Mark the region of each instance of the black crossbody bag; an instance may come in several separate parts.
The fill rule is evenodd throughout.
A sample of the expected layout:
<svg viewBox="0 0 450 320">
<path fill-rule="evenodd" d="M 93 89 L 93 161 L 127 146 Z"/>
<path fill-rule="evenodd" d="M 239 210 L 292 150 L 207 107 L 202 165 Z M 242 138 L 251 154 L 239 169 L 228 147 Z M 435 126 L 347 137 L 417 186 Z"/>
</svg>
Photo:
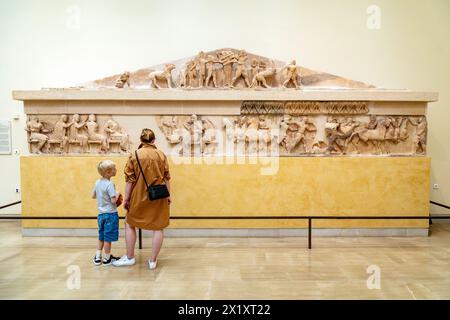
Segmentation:
<svg viewBox="0 0 450 320">
<path fill-rule="evenodd" d="M 171 195 L 170 194 L 166 185 L 165 184 L 157 185 L 153 185 L 149 186 L 146 179 L 137 154 L 137 151 L 135 151 L 136 159 L 142 175 L 144 179 L 145 184 L 147 188 L 148 196 L 150 201 L 167 198 Z"/>
</svg>

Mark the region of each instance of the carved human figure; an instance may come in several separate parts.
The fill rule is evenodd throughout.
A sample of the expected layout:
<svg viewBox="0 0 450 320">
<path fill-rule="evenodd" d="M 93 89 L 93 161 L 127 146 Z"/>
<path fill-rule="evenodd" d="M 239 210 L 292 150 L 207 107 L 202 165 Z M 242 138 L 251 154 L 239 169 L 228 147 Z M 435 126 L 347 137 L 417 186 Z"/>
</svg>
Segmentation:
<svg viewBox="0 0 450 320">
<path fill-rule="evenodd" d="M 162 88 L 158 83 L 158 81 L 165 81 L 167 84 L 167 88 L 172 88 L 172 71 L 176 68 L 174 64 L 166 64 L 163 71 L 154 71 L 149 74 L 150 83 L 150 87 L 161 89 Z"/>
<path fill-rule="evenodd" d="M 240 78 L 242 77 L 244 80 L 246 86 L 250 88 L 250 85 L 248 73 L 246 67 L 246 62 L 248 58 L 246 53 L 243 49 L 238 53 L 237 62 L 237 67 L 235 72 L 235 76 L 233 78 L 231 82 L 231 86 L 234 87 L 235 82 Z"/>
<path fill-rule="evenodd" d="M 354 120 L 354 119 L 350 117 L 346 119 L 342 119 L 342 121 L 340 124 L 338 129 L 341 134 L 342 132 L 342 135 L 340 135 L 336 138 L 344 141 L 340 144 L 343 146 L 343 153 L 346 154 L 351 135 L 352 135 L 356 128 L 360 126 L 359 122 Z"/>
<path fill-rule="evenodd" d="M 340 124 L 337 119 L 332 117 L 328 117 L 325 126 L 325 136 L 326 136 L 328 140 L 328 144 L 326 149 L 325 152 L 327 154 L 334 152 L 342 153 L 344 149 L 344 146 L 339 142 L 341 142 L 344 135 L 340 132 L 339 131 Z"/>
<path fill-rule="evenodd" d="M 36 153 L 41 154 L 44 146 L 47 142 L 47 150 L 48 148 L 48 143 L 49 137 L 44 133 L 49 133 L 52 131 L 49 129 L 44 128 L 44 125 L 40 122 L 38 117 L 36 116 L 31 116 L 29 120 L 30 121 L 27 121 L 25 130 L 30 133 L 30 141 L 37 141 Z"/>
<path fill-rule="evenodd" d="M 260 70 L 259 69 L 259 60 L 255 58 L 253 58 L 251 62 L 250 73 L 251 79 L 254 79 L 256 75 Z"/>
<path fill-rule="evenodd" d="M 409 138 L 408 127 L 408 118 L 402 118 L 402 122 L 399 129 L 399 138 L 401 141 L 405 141 Z"/>
<path fill-rule="evenodd" d="M 232 85 L 232 75 L 233 63 L 237 62 L 237 58 L 235 53 L 232 51 L 224 50 L 226 51 L 222 51 L 217 54 L 219 61 L 219 63 L 223 66 L 224 76 L 224 86 L 227 87 L 231 87 Z"/>
<path fill-rule="evenodd" d="M 180 143 L 182 141 L 182 137 L 179 131 L 177 117 L 175 116 L 163 117 L 161 120 L 161 125 L 160 127 L 169 143 L 174 144 Z"/>
<path fill-rule="evenodd" d="M 194 148 L 194 153 L 202 153 L 202 140 L 203 126 L 202 122 L 198 119 L 197 115 L 193 114 L 184 124 L 183 127 L 187 134 L 183 134 L 183 143 L 184 147 L 189 146 Z M 179 151 L 183 153 L 183 148 Z"/>
<path fill-rule="evenodd" d="M 57 121 L 54 127 L 54 132 L 53 130 L 54 138 L 60 141 L 60 151 L 63 152 L 68 153 L 69 149 L 69 139 L 67 133 L 67 129 L 71 127 L 74 123 L 73 119 L 69 124 L 68 121 L 68 116 L 64 114 L 65 115 L 61 115 L 60 120 Z"/>
<path fill-rule="evenodd" d="M 415 134 L 413 138 L 414 149 L 415 153 L 420 154 L 425 154 L 426 152 L 426 142 L 427 126 L 427 122 L 426 117 L 422 116 L 415 122 L 412 118 L 408 118 L 410 123 L 414 126 L 417 126 Z"/>
<path fill-rule="evenodd" d="M 88 131 L 88 136 L 89 140 L 96 141 L 100 141 L 101 145 L 100 150 L 100 152 L 107 152 L 109 148 L 108 149 L 107 137 L 99 133 L 99 126 L 97 122 L 96 121 L 96 117 L 93 113 L 88 116 L 88 120 L 86 123 L 86 127 Z"/>
<path fill-rule="evenodd" d="M 88 140 L 88 135 L 86 135 L 85 131 L 86 125 L 86 121 L 81 121 L 81 118 L 79 114 L 74 114 L 73 119 L 73 127 L 75 130 L 74 138 L 76 142 L 79 142 L 81 148 L 81 152 L 87 152 Z"/>
<path fill-rule="evenodd" d="M 217 61 L 218 63 L 218 60 L 212 55 L 208 55 L 206 63 L 206 71 L 207 73 L 205 81 L 205 85 L 206 87 L 209 86 L 210 81 L 212 80 L 213 84 L 214 87 L 217 88 L 217 72 L 214 66 Z"/>
<path fill-rule="evenodd" d="M 215 149 L 217 144 L 216 137 L 216 127 L 210 119 L 206 118 L 201 120 L 202 124 L 203 132 L 202 142 L 203 154 L 206 155 L 210 155 L 215 153 Z"/>
<path fill-rule="evenodd" d="M 106 122 L 104 131 L 106 132 L 107 136 L 107 140 L 108 150 L 109 148 L 109 142 L 112 141 L 118 141 L 120 142 L 119 146 L 121 151 L 125 152 L 129 151 L 130 143 L 129 139 L 129 135 L 125 132 L 123 130 L 116 121 L 115 121 L 111 119 Z"/>
<path fill-rule="evenodd" d="M 287 88 L 289 84 L 289 83 L 293 82 L 292 83 L 296 89 L 300 87 L 297 80 L 298 76 L 299 76 L 297 67 L 295 59 L 285 66 L 286 72 L 286 78 L 284 82 L 283 83 L 283 87 Z"/>
<path fill-rule="evenodd" d="M 280 145 L 282 145 L 290 154 L 298 145 L 302 145 L 305 152 L 309 152 L 306 145 L 306 131 L 316 131 L 316 128 L 309 125 L 307 117 L 302 118 L 297 120 L 290 118 L 285 119 L 285 123 L 287 126 L 285 130 L 285 134 L 281 141 Z"/>
<path fill-rule="evenodd" d="M 186 65 L 184 73 L 184 86 L 187 87 L 193 87 L 194 83 L 195 74 L 196 70 L 196 62 L 195 60 L 191 60 L 187 62 Z"/>
<path fill-rule="evenodd" d="M 370 121 L 363 126 L 367 129 L 372 129 L 370 130 L 376 129 L 376 128 L 378 124 L 377 118 L 376 115 L 370 115 L 369 120 Z"/>
<path fill-rule="evenodd" d="M 407 125 L 408 121 L 407 118 L 406 118 L 399 116 L 395 118 L 391 118 L 391 122 L 394 129 L 393 136 L 393 141 L 397 143 L 401 141 L 405 141 L 408 137 Z"/>
<path fill-rule="evenodd" d="M 130 74 L 127 70 L 126 72 L 122 73 L 118 79 L 116 80 L 115 87 L 120 88 L 124 88 L 125 84 L 129 87 L 130 87 Z"/>
<path fill-rule="evenodd" d="M 198 87 L 202 87 L 205 85 L 206 75 L 206 65 L 208 61 L 208 60 L 204 52 L 202 50 L 198 55 L 196 59 L 196 65 L 198 68 Z"/>
</svg>

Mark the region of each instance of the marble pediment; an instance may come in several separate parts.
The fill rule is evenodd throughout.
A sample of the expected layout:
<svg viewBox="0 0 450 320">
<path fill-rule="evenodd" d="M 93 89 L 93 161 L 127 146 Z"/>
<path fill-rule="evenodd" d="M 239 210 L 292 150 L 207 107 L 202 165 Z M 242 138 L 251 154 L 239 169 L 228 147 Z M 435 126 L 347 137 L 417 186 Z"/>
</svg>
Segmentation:
<svg viewBox="0 0 450 320">
<path fill-rule="evenodd" d="M 215 87 L 211 78 L 208 84 L 199 85 L 199 79 L 201 70 L 201 63 L 199 63 L 199 54 L 152 66 L 129 72 L 129 89 L 147 89 L 152 88 L 151 81 L 151 73 L 165 70 L 166 66 L 173 64 L 174 68 L 171 72 L 171 80 L 173 89 L 220 89 L 227 88 L 224 73 L 226 66 L 220 63 L 216 62 L 213 67 L 216 74 L 217 85 Z M 239 76 L 231 88 L 236 89 L 252 89 L 257 90 L 266 89 L 266 90 L 283 88 L 283 83 L 287 75 L 285 69 L 291 62 L 263 56 L 245 51 L 231 48 L 223 48 L 215 50 L 203 52 L 206 58 L 213 57 L 219 60 L 220 55 L 225 52 L 229 52 L 238 57 L 240 52 L 244 52 L 245 56 L 244 64 L 250 85 L 253 83 L 257 71 L 261 71 L 273 68 L 275 74 L 266 77 L 267 83 L 267 88 L 260 85 L 250 86 L 246 85 L 244 76 Z M 375 86 L 324 72 L 313 70 L 303 66 L 297 62 L 296 66 L 299 86 L 303 88 L 326 89 L 373 89 Z M 104 88 L 115 88 L 118 80 L 123 75 L 119 74 L 115 74 L 103 78 L 83 83 L 76 87 L 89 89 Z M 194 72 L 192 85 L 183 86 L 183 77 L 188 78 L 189 71 L 185 71 L 190 67 L 189 62 L 194 62 L 193 70 Z M 235 77 L 239 65 L 238 58 L 231 63 L 231 77 Z M 165 81 L 158 80 L 162 88 L 167 88 Z M 203 76 L 203 79 L 207 77 L 207 70 Z M 292 84 L 286 87 L 294 87 Z M 126 84 L 124 88 L 128 87 Z"/>
</svg>

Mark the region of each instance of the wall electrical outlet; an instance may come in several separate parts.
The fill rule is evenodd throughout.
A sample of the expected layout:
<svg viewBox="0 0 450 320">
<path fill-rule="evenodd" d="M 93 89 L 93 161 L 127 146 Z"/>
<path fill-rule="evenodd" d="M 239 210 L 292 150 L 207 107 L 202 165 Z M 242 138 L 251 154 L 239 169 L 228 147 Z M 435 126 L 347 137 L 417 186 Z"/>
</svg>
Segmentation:
<svg viewBox="0 0 450 320">
<path fill-rule="evenodd" d="M 433 189 L 439 189 L 439 184 L 435 183 L 434 185 L 433 183 Z"/>
<path fill-rule="evenodd" d="M 20 193 L 20 187 L 16 187 L 15 191 L 16 193 Z"/>
</svg>

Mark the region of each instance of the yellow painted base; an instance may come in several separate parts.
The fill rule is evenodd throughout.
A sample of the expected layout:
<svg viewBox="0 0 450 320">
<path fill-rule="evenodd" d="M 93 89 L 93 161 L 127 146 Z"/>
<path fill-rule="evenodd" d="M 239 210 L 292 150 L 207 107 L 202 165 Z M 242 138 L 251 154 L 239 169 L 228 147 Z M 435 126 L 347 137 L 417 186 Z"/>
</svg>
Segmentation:
<svg viewBox="0 0 450 320">
<path fill-rule="evenodd" d="M 284 157 L 256 159 L 242 158 L 198 158 L 194 159 L 172 158 L 170 166 L 172 181 L 172 199 L 171 216 L 293 216 L 326 215 L 344 216 L 349 215 L 392 216 L 404 215 L 427 216 L 429 211 L 429 184 L 430 158 L 426 157 Z M 99 161 L 109 158 L 116 162 L 119 172 L 113 180 L 120 191 L 124 192 L 123 170 L 127 157 L 61 157 L 27 156 L 21 158 L 22 200 L 23 216 L 97 216 L 95 200 L 90 199 L 91 190 L 98 176 L 96 166 Z M 301 220 L 171 220 L 170 228 L 286 228 L 305 227 L 308 222 Z M 428 227 L 428 220 L 320 220 L 314 221 L 314 227 L 333 228 Z M 23 220 L 23 228 L 96 228 L 96 220 Z M 119 213 L 122 217 L 126 213 L 120 207 Z"/>
</svg>

